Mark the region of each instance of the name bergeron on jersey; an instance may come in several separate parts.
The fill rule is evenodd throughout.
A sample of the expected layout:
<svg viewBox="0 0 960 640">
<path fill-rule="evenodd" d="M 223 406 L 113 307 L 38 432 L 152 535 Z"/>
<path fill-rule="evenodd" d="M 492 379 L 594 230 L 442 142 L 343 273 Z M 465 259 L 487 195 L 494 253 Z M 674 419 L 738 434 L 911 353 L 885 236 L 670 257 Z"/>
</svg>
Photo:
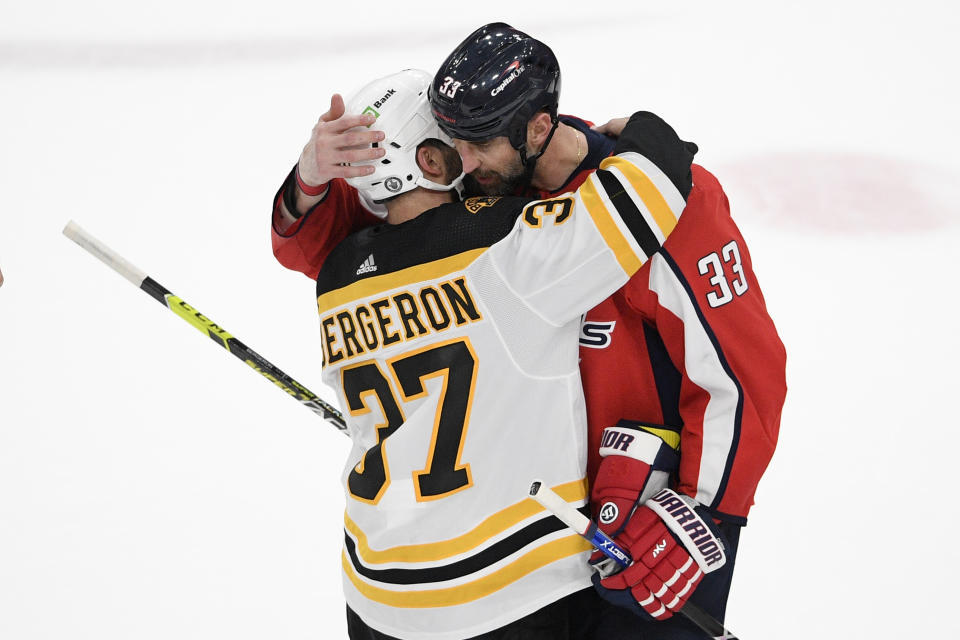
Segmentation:
<svg viewBox="0 0 960 640">
<path fill-rule="evenodd" d="M 451 327 L 477 322 L 483 320 L 464 276 L 421 288 L 417 291 L 403 291 L 343 308 L 339 311 L 321 316 L 322 343 L 325 363 L 332 364 L 431 333 L 439 333 Z"/>
</svg>

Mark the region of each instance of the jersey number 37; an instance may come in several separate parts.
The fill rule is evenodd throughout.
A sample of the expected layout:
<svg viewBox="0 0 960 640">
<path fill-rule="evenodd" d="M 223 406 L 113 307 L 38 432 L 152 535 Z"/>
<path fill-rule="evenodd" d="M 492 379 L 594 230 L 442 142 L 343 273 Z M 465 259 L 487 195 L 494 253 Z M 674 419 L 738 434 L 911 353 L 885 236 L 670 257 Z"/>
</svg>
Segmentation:
<svg viewBox="0 0 960 640">
<path fill-rule="evenodd" d="M 342 384 L 349 412 L 355 417 L 371 412 L 374 403 L 378 403 L 386 422 L 377 425 L 378 442 L 366 452 L 360 463 L 349 474 L 348 485 L 351 495 L 358 500 L 374 504 L 379 501 L 390 482 L 389 467 L 383 448 L 385 442 L 405 421 L 400 401 L 407 402 L 426 396 L 425 381 L 431 378 L 442 378 L 441 397 L 438 402 L 431 441 L 424 468 L 414 472 L 414 487 L 418 501 L 438 499 L 472 486 L 470 466 L 460 462 L 476 378 L 476 356 L 468 339 L 460 338 L 405 353 L 387 361 L 390 375 L 386 375 L 377 361 L 368 361 L 342 370 Z M 393 389 L 400 389 L 399 400 Z"/>
</svg>

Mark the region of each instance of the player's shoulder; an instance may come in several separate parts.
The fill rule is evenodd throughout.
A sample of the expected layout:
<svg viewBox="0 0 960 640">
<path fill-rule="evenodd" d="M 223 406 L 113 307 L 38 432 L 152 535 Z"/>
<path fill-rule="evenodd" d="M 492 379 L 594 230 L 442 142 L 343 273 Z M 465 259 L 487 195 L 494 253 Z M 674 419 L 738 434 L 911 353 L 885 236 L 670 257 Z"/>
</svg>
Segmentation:
<svg viewBox="0 0 960 640">
<path fill-rule="evenodd" d="M 477 250 L 488 248 L 506 236 L 514 226 L 516 218 L 531 199 L 511 196 L 499 197 L 474 197 L 436 207 L 405 223 L 394 225 L 384 223 L 363 229 L 349 236 L 334 248 L 317 277 L 317 295 L 343 287 L 361 279 L 393 273 L 409 268 Z"/>
<path fill-rule="evenodd" d="M 693 163 L 691 166 L 691 170 L 694 182 L 694 186 L 700 185 L 701 188 L 718 189 L 722 190 L 720 183 L 716 176 L 711 172 L 699 164 Z"/>
<path fill-rule="evenodd" d="M 594 122 L 580 117 L 568 114 L 559 114 L 558 118 L 560 122 L 573 126 L 579 129 L 589 129 L 594 126 Z"/>
<path fill-rule="evenodd" d="M 397 226 L 397 230 L 423 247 L 423 260 L 429 260 L 478 248 L 486 248 L 497 242 L 509 233 L 519 215 L 531 200 L 527 197 L 513 196 L 475 196 L 433 208 L 415 219 Z"/>
<path fill-rule="evenodd" d="M 715 175 L 701 165 L 691 164 L 692 188 L 684 213 L 685 217 L 688 211 L 719 207 L 728 211 L 729 207 L 723 187 Z"/>
<path fill-rule="evenodd" d="M 699 259 L 702 253 L 714 245 L 717 240 L 740 235 L 731 216 L 729 201 L 720 182 L 712 173 L 700 165 L 694 163 L 691 167 L 692 187 L 682 214 L 675 229 L 664 242 L 664 249 L 677 260 L 684 263 L 687 259 Z"/>
<path fill-rule="evenodd" d="M 594 122 L 576 116 L 566 115 L 559 115 L 560 122 L 574 128 L 583 133 L 586 138 L 588 156 L 592 154 L 597 155 L 597 160 L 588 162 L 589 158 L 585 158 L 583 164 L 589 164 L 592 169 L 596 169 L 602 159 L 610 155 L 613 151 L 614 146 L 616 142 L 616 138 L 611 137 L 593 130 Z"/>
</svg>

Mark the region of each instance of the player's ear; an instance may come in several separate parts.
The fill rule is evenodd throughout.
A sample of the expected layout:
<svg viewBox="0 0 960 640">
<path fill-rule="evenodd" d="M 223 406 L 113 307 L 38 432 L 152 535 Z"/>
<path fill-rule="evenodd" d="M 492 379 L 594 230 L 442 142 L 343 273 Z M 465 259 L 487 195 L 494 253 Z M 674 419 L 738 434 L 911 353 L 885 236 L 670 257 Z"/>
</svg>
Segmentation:
<svg viewBox="0 0 960 640">
<path fill-rule="evenodd" d="M 424 144 L 419 147 L 416 155 L 418 165 L 423 173 L 425 178 L 431 181 L 439 183 L 443 183 L 443 179 L 446 173 L 446 166 L 440 150 L 431 145 Z"/>
<path fill-rule="evenodd" d="M 552 121 L 550 115 L 544 111 L 540 111 L 531 118 L 528 122 L 527 141 L 530 146 L 535 149 L 539 149 L 544 143 L 552 128 Z"/>
</svg>

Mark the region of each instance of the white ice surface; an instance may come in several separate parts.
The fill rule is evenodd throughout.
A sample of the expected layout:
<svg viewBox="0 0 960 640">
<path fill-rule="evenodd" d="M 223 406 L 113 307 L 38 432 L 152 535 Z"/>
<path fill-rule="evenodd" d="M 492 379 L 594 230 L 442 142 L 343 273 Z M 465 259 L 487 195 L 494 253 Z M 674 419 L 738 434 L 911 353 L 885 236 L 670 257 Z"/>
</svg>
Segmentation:
<svg viewBox="0 0 960 640">
<path fill-rule="evenodd" d="M 956 70 L 960 21 L 953 2 L 825 2 L 545 3 L 483 2 L 483 10 L 420 2 L 339 5 L 281 0 L 254 8 L 227 2 L 42 1 L 4 5 L 0 22 L 0 266 L 6 279 L 0 300 L 0 639 L 345 638 L 339 568 L 343 500 L 337 483 L 348 440 L 60 235 L 70 218 L 307 386 L 331 399 L 320 383 L 320 349 L 311 282 L 278 266 L 270 253 L 268 215 L 272 197 L 334 90 L 348 91 L 368 79 L 411 65 L 433 70 L 460 39 L 482 23 L 501 18 L 553 44 L 564 71 L 562 111 L 601 121 L 640 108 L 656 111 L 702 148 L 698 160 L 723 180 L 789 357 L 788 394 L 778 451 L 763 482 L 742 543 L 727 622 L 744 639 L 950 637 L 958 568 L 956 481 L 960 423 L 955 414 L 960 353 L 957 291 L 960 218 Z"/>
</svg>

